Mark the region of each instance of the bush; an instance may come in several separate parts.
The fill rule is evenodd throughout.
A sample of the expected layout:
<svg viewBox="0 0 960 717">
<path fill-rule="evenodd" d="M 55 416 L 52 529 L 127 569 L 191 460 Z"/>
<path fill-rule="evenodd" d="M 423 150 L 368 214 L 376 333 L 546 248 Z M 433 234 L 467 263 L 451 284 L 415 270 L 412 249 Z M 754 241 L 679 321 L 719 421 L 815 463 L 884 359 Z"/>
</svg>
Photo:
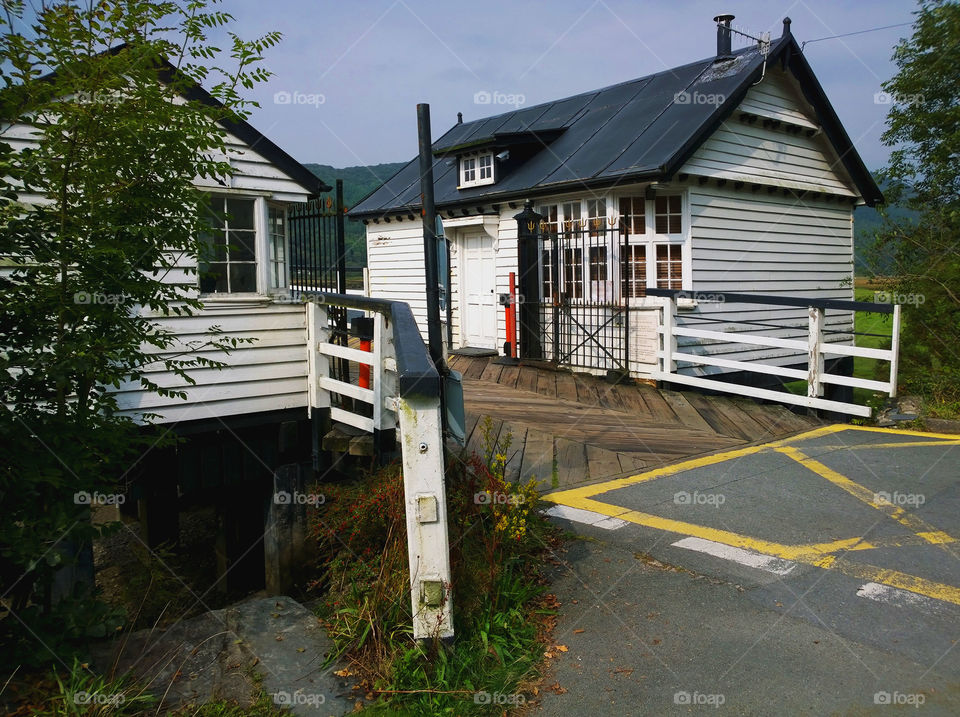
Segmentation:
<svg viewBox="0 0 960 717">
<path fill-rule="evenodd" d="M 512 484 L 503 479 L 510 436 L 495 441 L 487 418 L 484 458 L 473 454 L 468 460 L 452 459 L 447 468 L 447 500 L 454 606 L 455 643 L 451 646 L 437 640 L 418 643 L 413 640 L 402 475 L 397 464 L 384 468 L 359 485 L 326 488 L 327 502 L 312 517 L 312 531 L 322 555 L 314 588 L 327 588 L 319 613 L 336 645 L 336 657 L 346 655 L 368 698 L 381 698 L 372 708 L 423 714 L 487 712 L 490 706 L 474 702 L 482 692 L 517 695 L 536 674 L 543 651 L 542 643 L 552 611 L 545 606 L 545 582 L 539 572 L 543 553 L 557 537 L 557 533 L 535 510 L 537 500 L 536 483 Z"/>
</svg>

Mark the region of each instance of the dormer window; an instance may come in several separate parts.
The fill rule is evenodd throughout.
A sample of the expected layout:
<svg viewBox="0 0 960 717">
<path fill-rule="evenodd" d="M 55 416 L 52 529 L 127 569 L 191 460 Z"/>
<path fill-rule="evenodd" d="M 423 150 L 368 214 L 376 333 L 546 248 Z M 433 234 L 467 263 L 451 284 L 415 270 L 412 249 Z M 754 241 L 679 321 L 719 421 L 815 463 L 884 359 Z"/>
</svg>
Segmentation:
<svg viewBox="0 0 960 717">
<path fill-rule="evenodd" d="M 460 157 L 460 177 L 459 188 L 492 184 L 495 180 L 494 173 L 494 156 L 491 152 Z"/>
</svg>

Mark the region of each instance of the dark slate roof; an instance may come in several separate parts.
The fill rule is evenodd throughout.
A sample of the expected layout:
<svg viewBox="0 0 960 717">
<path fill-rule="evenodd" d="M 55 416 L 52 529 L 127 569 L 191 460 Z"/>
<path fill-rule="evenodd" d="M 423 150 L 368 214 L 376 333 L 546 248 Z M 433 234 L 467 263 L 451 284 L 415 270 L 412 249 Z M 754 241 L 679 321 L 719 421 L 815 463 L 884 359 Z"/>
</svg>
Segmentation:
<svg viewBox="0 0 960 717">
<path fill-rule="evenodd" d="M 440 208 L 531 197 L 576 189 L 671 177 L 700 145 L 737 108 L 752 84 L 762 76 L 764 59 L 755 46 L 736 51 L 731 60 L 717 62 L 712 58 L 583 94 L 474 121 L 457 124 L 434 142 L 435 203 Z M 767 64 L 778 62 L 790 69 L 798 80 L 808 102 L 815 108 L 824 131 L 867 204 L 883 202 L 881 193 L 860 158 L 790 32 L 772 42 Z M 497 146 L 497 137 L 516 137 L 524 133 L 538 140 L 538 149 L 510 169 L 494 184 L 457 190 L 457 165 L 444 151 L 469 146 Z M 351 218 L 375 217 L 419 208 L 419 160 L 415 158 L 353 208 Z M 675 102 L 680 93 L 724 96 L 721 104 Z"/>
</svg>

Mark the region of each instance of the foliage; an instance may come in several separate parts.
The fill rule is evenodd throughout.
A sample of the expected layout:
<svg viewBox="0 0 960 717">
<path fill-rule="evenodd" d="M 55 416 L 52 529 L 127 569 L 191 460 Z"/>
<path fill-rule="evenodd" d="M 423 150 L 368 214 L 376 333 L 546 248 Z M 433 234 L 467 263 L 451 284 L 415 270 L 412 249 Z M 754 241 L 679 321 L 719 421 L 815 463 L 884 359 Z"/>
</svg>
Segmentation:
<svg viewBox="0 0 960 717">
<path fill-rule="evenodd" d="M 0 438 L 5 460 L 0 472 L 0 499 L 6 511 L 0 526 L 0 577 L 10 610 L 18 613 L 35 604 L 48 614 L 52 608 L 51 577 L 74 558 L 99 530 L 90 523 L 90 496 L 113 494 L 140 452 L 166 440 L 137 430 L 132 420 L 119 414 L 113 388 L 133 387 L 175 397 L 183 392 L 155 384 L 151 371 L 162 369 L 191 384 L 190 369 L 223 365 L 195 349 L 228 350 L 238 343 L 214 331 L 206 340 L 185 343 L 150 317 L 194 314 L 201 306 L 188 284 L 165 281 L 173 263 L 196 264 L 206 199 L 193 185 L 194 177 L 217 178 L 230 173 L 222 121 L 246 117 L 249 108 L 238 92 L 269 76 L 259 65 L 261 52 L 280 40 L 275 32 L 250 42 L 233 35 L 226 54 L 209 43 L 206 35 L 228 24 L 232 16 L 209 6 L 218 0 L 144 2 L 59 0 L 30 11 L 18 0 L 4 0 L 0 17 L 4 32 L 0 40 L 0 118 L 11 130 L 0 137 L 0 255 L 4 267 L 0 277 Z M 177 99 L 193 82 L 205 82 L 221 106 Z M 32 147 L 16 140 L 32 133 Z M 230 68 L 215 63 L 224 53 Z"/>
<path fill-rule="evenodd" d="M 522 690 L 535 677 L 543 652 L 542 642 L 552 611 L 545 606 L 543 581 L 539 571 L 545 549 L 558 538 L 550 525 L 534 511 L 537 498 L 535 483 L 515 485 L 503 479 L 511 436 L 498 437 L 486 418 L 484 455 L 451 460 L 447 473 L 447 497 L 456 640 L 452 647 L 436 640 L 418 644 L 412 638 L 402 475 L 397 465 L 380 470 L 358 486 L 325 487 L 327 502 L 313 515 L 312 530 L 319 543 L 322 560 L 315 587 L 328 589 L 320 612 L 337 647 L 337 655 L 347 655 L 353 665 L 347 672 L 358 677 L 369 699 L 380 698 L 367 708 L 375 714 L 488 714 L 491 707 L 475 697 L 484 693 L 516 697 L 515 702 L 523 702 Z"/>
<path fill-rule="evenodd" d="M 140 686 L 126 678 L 108 679 L 93 672 L 88 665 L 75 659 L 67 675 L 61 676 L 59 672 L 53 672 L 53 678 L 57 686 L 57 691 L 36 714 L 54 717 L 118 717 L 140 714 L 157 704 L 156 698 Z"/>
<path fill-rule="evenodd" d="M 917 222 L 909 222 L 889 216 L 875 246 L 875 254 L 892 257 L 894 282 L 890 289 L 903 304 L 906 323 L 902 335 L 901 381 L 904 386 L 938 402 L 953 403 L 960 401 L 960 271 L 960 165 L 956 160 L 960 150 L 960 78 L 954 68 L 954 58 L 960 46 L 960 4 L 944 0 L 920 0 L 912 36 L 896 46 L 893 57 L 899 73 L 882 86 L 894 101 L 888 115 L 883 141 L 894 149 L 882 176 L 889 184 L 886 193 L 891 204 L 901 204 L 919 213 Z"/>
</svg>

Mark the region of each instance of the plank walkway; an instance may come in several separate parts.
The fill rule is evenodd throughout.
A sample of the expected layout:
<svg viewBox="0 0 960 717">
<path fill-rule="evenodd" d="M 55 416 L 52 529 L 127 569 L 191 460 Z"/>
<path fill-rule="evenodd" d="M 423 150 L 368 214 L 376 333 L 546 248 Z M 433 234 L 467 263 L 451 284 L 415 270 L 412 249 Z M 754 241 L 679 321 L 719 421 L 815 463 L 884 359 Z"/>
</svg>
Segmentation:
<svg viewBox="0 0 960 717">
<path fill-rule="evenodd" d="M 759 404 L 749 399 L 659 389 L 646 385 L 611 385 L 599 377 L 527 366 L 504 366 L 488 358 L 453 356 L 449 365 L 463 374 L 467 432 L 467 451 L 483 455 L 493 440 L 508 440 L 506 480 L 514 481 L 535 476 L 544 490 L 627 475 L 699 455 L 777 439 L 822 425 L 818 418 L 799 416 L 780 404 Z M 489 417 L 489 437 L 484 439 L 484 417 Z"/>
</svg>

